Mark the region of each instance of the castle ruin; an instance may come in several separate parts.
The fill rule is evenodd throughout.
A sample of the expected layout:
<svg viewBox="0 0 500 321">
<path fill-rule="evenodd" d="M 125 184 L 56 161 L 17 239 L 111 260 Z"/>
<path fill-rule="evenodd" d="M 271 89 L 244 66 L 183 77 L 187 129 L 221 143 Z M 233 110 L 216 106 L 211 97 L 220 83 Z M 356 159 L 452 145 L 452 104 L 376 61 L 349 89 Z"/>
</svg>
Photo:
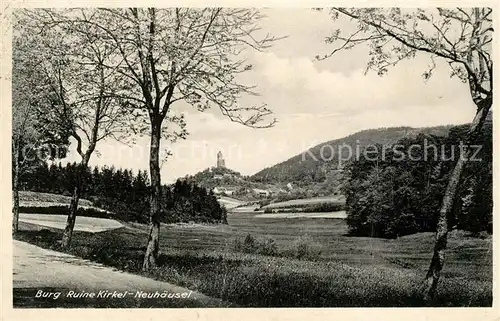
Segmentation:
<svg viewBox="0 0 500 321">
<path fill-rule="evenodd" d="M 224 159 L 221 151 L 219 151 L 217 155 L 217 168 L 225 168 L 225 161 Z"/>
</svg>

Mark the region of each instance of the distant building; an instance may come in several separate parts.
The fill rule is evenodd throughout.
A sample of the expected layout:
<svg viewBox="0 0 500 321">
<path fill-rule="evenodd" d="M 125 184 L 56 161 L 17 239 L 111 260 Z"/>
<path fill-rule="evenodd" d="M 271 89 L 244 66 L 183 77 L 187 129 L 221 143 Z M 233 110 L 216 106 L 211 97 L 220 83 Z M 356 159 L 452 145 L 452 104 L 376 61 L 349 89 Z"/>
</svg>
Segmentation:
<svg viewBox="0 0 500 321">
<path fill-rule="evenodd" d="M 225 168 L 225 161 L 224 159 L 221 151 L 219 151 L 217 155 L 217 168 Z"/>
<path fill-rule="evenodd" d="M 213 191 L 215 195 L 224 195 L 231 196 L 235 193 L 236 189 L 234 187 L 230 187 L 216 186 L 218 187 L 214 187 Z"/>
<path fill-rule="evenodd" d="M 215 195 L 219 195 L 224 193 L 225 189 L 221 187 L 215 187 L 214 186 L 213 191 Z"/>
<path fill-rule="evenodd" d="M 260 196 L 266 196 L 266 197 L 270 195 L 270 194 L 269 190 L 265 190 L 261 189 L 253 188 L 253 192 Z"/>
<path fill-rule="evenodd" d="M 275 196 L 281 194 L 285 194 L 288 192 L 284 190 L 285 189 L 274 187 L 273 187 L 268 190 L 270 194 L 270 195 Z"/>
</svg>

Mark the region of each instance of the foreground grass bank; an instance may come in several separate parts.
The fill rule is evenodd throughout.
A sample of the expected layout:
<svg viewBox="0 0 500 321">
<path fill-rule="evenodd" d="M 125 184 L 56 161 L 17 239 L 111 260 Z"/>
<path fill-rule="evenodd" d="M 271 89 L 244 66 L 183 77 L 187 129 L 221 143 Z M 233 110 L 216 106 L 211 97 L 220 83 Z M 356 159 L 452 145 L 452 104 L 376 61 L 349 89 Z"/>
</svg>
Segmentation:
<svg viewBox="0 0 500 321">
<path fill-rule="evenodd" d="M 370 306 L 425 306 L 420 289 L 427 265 L 433 240 L 432 234 L 421 234 L 393 240 L 346 237 L 344 220 L 326 219 L 257 219 L 249 215 L 229 216 L 229 226 L 204 226 L 198 225 L 164 226 L 160 237 L 162 253 L 158 268 L 148 273 L 149 277 L 169 282 L 243 306 L 273 307 Z M 491 284 L 491 240 L 472 239 L 460 234 L 450 237 L 450 247 L 437 300 L 431 304 L 435 306 L 491 306 L 492 295 Z M 128 224 L 124 228 L 95 234 L 76 232 L 69 253 L 134 273 L 143 274 L 140 270 L 147 233 L 146 227 L 139 224 Z M 279 254 L 295 243 L 298 235 L 308 234 L 315 244 L 321 244 L 320 255 L 297 257 L 269 256 L 275 252 L 238 250 L 234 238 L 244 238 L 247 234 L 274 239 Z M 61 231 L 53 229 L 35 230 L 26 225 L 15 238 L 33 243 L 46 248 L 57 249 Z"/>
</svg>

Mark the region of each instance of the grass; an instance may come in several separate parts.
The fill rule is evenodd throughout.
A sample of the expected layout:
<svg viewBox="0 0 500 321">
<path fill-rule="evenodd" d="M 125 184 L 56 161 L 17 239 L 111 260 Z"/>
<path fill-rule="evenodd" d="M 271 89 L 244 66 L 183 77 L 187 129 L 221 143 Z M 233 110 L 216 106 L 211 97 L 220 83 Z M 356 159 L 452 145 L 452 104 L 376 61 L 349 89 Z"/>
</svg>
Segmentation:
<svg viewBox="0 0 500 321">
<path fill-rule="evenodd" d="M 20 206 L 33 206 L 66 205 L 70 205 L 71 201 L 71 197 L 57 194 L 45 193 L 26 191 L 19 191 Z M 84 199 L 79 199 L 79 206 L 89 207 L 93 206 L 92 201 Z"/>
<path fill-rule="evenodd" d="M 48 193 L 25 191 L 19 191 L 19 197 L 20 203 L 19 212 L 25 214 L 40 214 L 63 215 L 67 215 L 72 198 L 68 196 Z M 102 218 L 113 218 L 117 217 L 113 213 L 97 207 L 95 207 L 91 201 L 84 199 L 80 199 L 78 206 L 77 215 L 82 216 Z"/>
<path fill-rule="evenodd" d="M 19 212 L 25 214 L 34 214 L 57 215 L 67 215 L 69 211 L 69 206 L 65 205 L 51 205 L 47 206 L 19 206 Z M 77 213 L 78 216 L 92 217 L 101 218 L 108 218 L 112 219 L 116 217 L 113 213 L 94 207 L 82 207 L 78 206 Z"/>
<path fill-rule="evenodd" d="M 283 208 L 304 207 L 314 205 L 325 204 L 342 206 L 345 204 L 345 200 L 343 197 L 333 196 L 331 197 L 322 197 L 303 199 L 297 199 L 280 202 L 270 204 L 262 207 L 262 209 L 274 209 Z"/>
<path fill-rule="evenodd" d="M 242 206 L 245 202 L 242 201 L 237 199 L 225 196 L 217 196 L 217 198 L 220 204 L 225 206 L 225 207 L 229 209 L 234 208 L 240 206 Z"/>
<path fill-rule="evenodd" d="M 296 241 L 285 247 L 279 248 L 276 242 L 276 240 L 268 236 L 259 238 L 254 237 L 252 234 L 247 234 L 246 238 L 235 238 L 234 245 L 234 250 L 237 252 L 279 257 L 285 257 L 309 260 L 317 260 L 320 258 L 322 249 L 321 245 L 311 240 L 307 235 L 298 237 Z"/>
<path fill-rule="evenodd" d="M 161 255 L 158 268 L 148 272 L 146 276 L 176 284 L 243 306 L 263 307 L 410 306 L 423 306 L 421 286 L 429 262 L 434 240 L 432 233 L 421 233 L 393 240 L 378 239 L 346 236 L 347 228 L 343 220 L 299 218 L 291 219 L 259 219 L 250 214 L 229 214 L 228 219 L 229 225 L 162 225 L 160 240 Z M 468 238 L 466 234 L 453 232 L 450 236 L 447 258 L 438 290 L 438 296 L 432 306 L 492 306 L 492 268 L 491 239 Z M 147 238 L 147 228 L 143 224 L 125 224 L 124 228 L 95 234 L 75 232 L 72 246 L 69 252 L 75 255 L 134 273 L 143 274 L 140 269 Z M 40 231 L 30 230 L 28 225 L 22 224 L 23 230 L 14 238 L 38 244 L 43 247 L 56 249 L 62 232 L 53 228 Z M 235 245 L 235 240 L 245 240 L 250 234 L 257 246 L 255 251 L 240 250 Z M 308 253 L 314 253 L 319 248 L 318 253 L 308 258 Z M 287 250 L 292 254 L 284 255 Z"/>
</svg>

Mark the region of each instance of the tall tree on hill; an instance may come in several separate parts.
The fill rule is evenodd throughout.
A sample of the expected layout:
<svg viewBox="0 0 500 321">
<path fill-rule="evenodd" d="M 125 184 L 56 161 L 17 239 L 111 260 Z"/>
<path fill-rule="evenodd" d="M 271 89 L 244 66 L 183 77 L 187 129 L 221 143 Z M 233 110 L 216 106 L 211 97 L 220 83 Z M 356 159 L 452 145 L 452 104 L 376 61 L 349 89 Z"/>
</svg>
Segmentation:
<svg viewBox="0 0 500 321">
<path fill-rule="evenodd" d="M 50 87 L 47 81 L 39 73 L 37 68 L 41 60 L 30 52 L 36 50 L 36 39 L 30 35 L 14 32 L 13 37 L 12 96 L 12 126 L 13 194 L 13 216 L 12 227 L 14 232 L 18 232 L 20 178 L 23 174 L 27 174 L 30 168 L 38 165 L 48 158 L 64 157 L 66 153 L 65 147 L 68 143 L 68 131 L 58 121 L 52 118 L 53 114 L 45 111 L 58 104 L 55 93 Z"/>
<path fill-rule="evenodd" d="M 151 182 L 150 217 L 148 243 L 142 268 L 146 270 L 155 265 L 159 252 L 160 206 L 161 197 L 160 158 L 161 138 L 174 139 L 187 135 L 184 130 L 166 132 L 173 127 L 164 125 L 174 120 L 183 124 L 183 118 L 172 113 L 171 108 L 175 102 L 182 101 L 202 112 L 213 105 L 232 121 L 253 127 L 269 127 L 275 122 L 265 118 L 272 113 L 266 106 L 239 106 L 238 101 L 243 94 L 253 95 L 253 87 L 239 83 L 238 75 L 253 68 L 238 56 L 247 48 L 262 50 L 271 45 L 276 39 L 268 35 L 260 36 L 258 23 L 262 16 L 258 10 L 239 8 L 204 8 L 200 9 L 184 8 L 121 8 L 117 9 L 95 9 L 75 10 L 64 18 L 57 17 L 53 20 L 64 20 L 79 29 L 91 28 L 94 37 L 104 41 L 117 52 L 114 63 L 109 62 L 108 67 L 117 70 L 129 82 L 129 86 L 119 93 L 120 97 L 127 100 L 127 106 L 138 116 L 137 132 L 150 135 L 150 158 L 149 167 Z"/>
<path fill-rule="evenodd" d="M 418 53 L 428 54 L 431 59 L 437 58 L 449 64 L 451 76 L 456 76 L 462 81 L 468 83 L 472 100 L 476 107 L 476 114 L 469 127 L 467 138 L 469 144 L 482 128 L 486 117 L 492 105 L 493 95 L 493 61 L 491 56 L 493 27 L 491 8 L 460 8 L 410 9 L 393 8 L 389 9 L 373 8 L 331 8 L 329 12 L 334 21 L 343 18 L 350 19 L 356 23 L 355 31 L 347 35 L 338 28 L 325 41 L 337 45 L 330 53 L 317 59 L 325 59 L 342 50 L 348 50 L 361 45 L 368 45 L 370 58 L 366 70 L 373 70 L 382 75 L 392 66 L 405 59 L 411 59 Z M 458 158 L 449 180 L 440 208 L 434 252 L 426 278 L 426 297 L 430 299 L 434 298 L 441 271 L 443 267 L 445 250 L 447 245 L 448 222 L 447 218 L 452 209 L 462 171 L 471 152 L 470 148 L 466 148 L 464 155 Z M 433 67 L 423 73 L 424 78 L 428 78 L 432 75 Z"/>
</svg>

